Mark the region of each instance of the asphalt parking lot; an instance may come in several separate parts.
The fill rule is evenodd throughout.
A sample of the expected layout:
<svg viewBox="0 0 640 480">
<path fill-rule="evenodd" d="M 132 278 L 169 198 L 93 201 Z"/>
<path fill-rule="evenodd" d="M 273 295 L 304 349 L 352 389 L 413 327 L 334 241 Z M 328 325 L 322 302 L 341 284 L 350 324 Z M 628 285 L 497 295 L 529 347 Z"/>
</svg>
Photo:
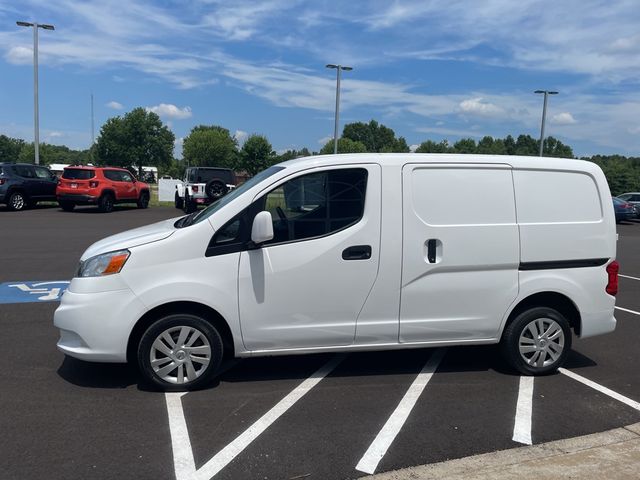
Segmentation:
<svg viewBox="0 0 640 480">
<path fill-rule="evenodd" d="M 494 346 L 249 359 L 228 363 L 218 381 L 208 389 L 186 394 L 163 394 L 139 385 L 136 371 L 123 365 L 90 364 L 66 358 L 56 350 L 57 331 L 51 324 L 57 301 L 0 304 L 3 367 L 0 371 L 0 478 L 95 478 L 338 479 L 362 477 L 372 468 L 379 472 L 603 431 L 640 421 L 640 375 L 638 371 L 640 327 L 640 281 L 640 223 L 619 224 L 618 258 L 621 270 L 617 331 L 605 336 L 576 341 L 565 373 L 525 381 L 505 368 Z M 89 208 L 68 213 L 52 207 L 13 213 L 0 208 L 0 283 L 43 282 L 71 279 L 83 249 L 102 237 L 180 214 L 173 208 L 119 208 L 111 214 L 100 214 Z M 570 375 L 593 381 L 590 386 Z"/>
</svg>

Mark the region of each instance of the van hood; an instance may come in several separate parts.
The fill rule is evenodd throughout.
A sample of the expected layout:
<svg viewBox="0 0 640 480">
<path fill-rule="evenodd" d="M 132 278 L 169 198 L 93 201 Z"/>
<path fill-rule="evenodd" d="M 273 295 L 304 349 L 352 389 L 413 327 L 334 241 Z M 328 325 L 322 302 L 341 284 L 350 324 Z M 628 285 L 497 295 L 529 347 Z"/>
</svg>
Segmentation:
<svg viewBox="0 0 640 480">
<path fill-rule="evenodd" d="M 174 218 L 131 230 L 107 237 L 93 244 L 85 251 L 80 260 L 83 261 L 89 258 L 100 254 L 134 247 L 158 241 L 169 237 L 176 231 L 174 224 L 179 217 Z"/>
</svg>

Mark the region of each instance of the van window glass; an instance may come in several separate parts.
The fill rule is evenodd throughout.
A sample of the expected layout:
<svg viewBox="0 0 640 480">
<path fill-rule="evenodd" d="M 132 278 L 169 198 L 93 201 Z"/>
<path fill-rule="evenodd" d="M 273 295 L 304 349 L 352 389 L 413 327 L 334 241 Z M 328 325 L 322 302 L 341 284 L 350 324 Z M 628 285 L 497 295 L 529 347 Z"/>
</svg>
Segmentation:
<svg viewBox="0 0 640 480">
<path fill-rule="evenodd" d="M 363 215 L 366 195 L 367 170 L 360 168 L 348 168 L 312 173 L 292 179 L 273 190 L 260 199 L 262 209 L 270 212 L 273 220 L 274 239 L 266 244 L 282 243 L 327 235 L 357 223 Z"/>
<path fill-rule="evenodd" d="M 518 223 L 534 223 L 591 222 L 601 220 L 603 215 L 600 197 L 594 180 L 589 174 L 578 172 L 521 170 L 513 170 L 514 179 L 518 209 Z"/>
<path fill-rule="evenodd" d="M 196 214 L 190 225 L 198 223 L 213 215 L 217 211 L 254 186 L 271 176 L 285 168 L 280 166 L 273 166 L 264 170 L 253 177 L 218 200 Z"/>
<path fill-rule="evenodd" d="M 489 225 L 514 224 L 516 220 L 512 179 L 510 170 L 505 168 L 437 167 L 418 167 L 411 171 L 411 190 L 413 211 L 424 223 L 435 226 L 446 225 Z"/>
<path fill-rule="evenodd" d="M 66 179 L 85 180 L 93 178 L 95 174 L 94 170 L 87 169 L 83 169 L 65 168 L 63 172 L 62 178 Z"/>
</svg>

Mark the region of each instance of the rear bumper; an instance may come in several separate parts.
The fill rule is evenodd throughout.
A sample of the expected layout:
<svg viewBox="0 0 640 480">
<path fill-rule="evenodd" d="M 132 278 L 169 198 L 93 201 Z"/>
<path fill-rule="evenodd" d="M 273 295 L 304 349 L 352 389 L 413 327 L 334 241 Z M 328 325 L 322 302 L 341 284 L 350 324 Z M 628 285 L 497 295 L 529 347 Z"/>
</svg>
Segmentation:
<svg viewBox="0 0 640 480">
<path fill-rule="evenodd" d="M 586 338 L 613 332 L 615 329 L 617 321 L 614 316 L 612 309 L 608 309 L 603 311 L 589 313 L 581 312 L 581 319 L 580 338 Z"/>
<path fill-rule="evenodd" d="M 58 202 L 69 202 L 77 204 L 97 204 L 99 197 L 85 194 L 75 194 L 65 193 L 63 194 L 58 194 L 57 197 Z"/>
</svg>

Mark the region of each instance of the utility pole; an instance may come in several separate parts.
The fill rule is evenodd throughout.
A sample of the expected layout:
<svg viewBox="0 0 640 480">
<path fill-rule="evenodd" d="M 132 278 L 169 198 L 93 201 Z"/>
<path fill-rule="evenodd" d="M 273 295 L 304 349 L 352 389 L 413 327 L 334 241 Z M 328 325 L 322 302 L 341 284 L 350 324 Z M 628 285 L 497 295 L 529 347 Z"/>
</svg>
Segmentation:
<svg viewBox="0 0 640 480">
<path fill-rule="evenodd" d="M 546 115 L 548 95 L 554 95 L 560 93 L 556 91 L 537 90 L 533 93 L 540 94 L 544 94 L 543 110 L 542 114 L 541 127 L 540 141 L 539 152 L 539 156 L 542 157 L 543 155 L 543 147 L 545 128 Z"/>
<path fill-rule="evenodd" d="M 34 161 L 36 165 L 40 164 L 39 159 L 39 109 L 38 86 L 38 27 L 47 30 L 55 30 L 54 25 L 33 23 L 20 21 L 16 21 L 18 26 L 31 27 L 33 28 L 33 40 L 34 44 L 33 49 L 34 77 L 34 148 L 35 156 Z"/>
<path fill-rule="evenodd" d="M 334 154 L 337 154 L 338 150 L 338 138 L 339 116 L 340 93 L 341 71 L 349 71 L 353 70 L 352 67 L 333 64 L 327 64 L 326 67 L 337 70 L 336 85 L 336 100 L 335 113 L 334 136 Z"/>
</svg>

